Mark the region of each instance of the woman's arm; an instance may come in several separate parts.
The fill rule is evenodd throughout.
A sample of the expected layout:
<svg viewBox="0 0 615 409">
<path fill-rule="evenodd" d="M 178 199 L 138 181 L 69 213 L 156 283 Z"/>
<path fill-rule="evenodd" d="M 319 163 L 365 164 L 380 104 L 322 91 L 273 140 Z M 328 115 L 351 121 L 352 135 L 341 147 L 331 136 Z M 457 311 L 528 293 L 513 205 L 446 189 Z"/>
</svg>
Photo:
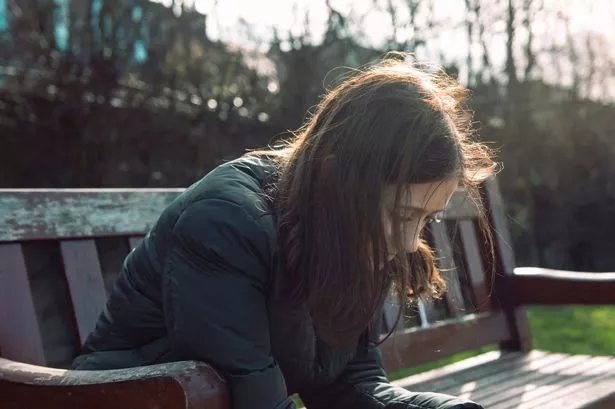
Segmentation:
<svg viewBox="0 0 615 409">
<path fill-rule="evenodd" d="M 376 344 L 371 340 L 366 352 L 360 353 L 349 363 L 340 377 L 332 384 L 321 390 L 310 391 L 301 395 L 308 409 L 323 409 L 328 408 L 349 409 L 482 409 L 479 405 L 472 402 L 447 395 L 432 393 L 411 392 L 399 387 L 390 384 L 383 368 L 381 354 Z"/>
<path fill-rule="evenodd" d="M 253 408 L 276 409 L 296 407 L 288 397 L 283 375 L 271 355 L 268 316 L 266 306 L 265 289 L 269 274 L 263 257 L 268 253 L 269 240 L 256 219 L 245 209 L 234 203 L 219 199 L 203 199 L 190 205 L 181 215 L 174 228 L 169 251 L 165 259 L 163 278 L 164 313 L 172 340 L 172 350 L 182 359 L 204 361 L 217 369 L 229 382 L 232 409 L 249 409 Z"/>
</svg>

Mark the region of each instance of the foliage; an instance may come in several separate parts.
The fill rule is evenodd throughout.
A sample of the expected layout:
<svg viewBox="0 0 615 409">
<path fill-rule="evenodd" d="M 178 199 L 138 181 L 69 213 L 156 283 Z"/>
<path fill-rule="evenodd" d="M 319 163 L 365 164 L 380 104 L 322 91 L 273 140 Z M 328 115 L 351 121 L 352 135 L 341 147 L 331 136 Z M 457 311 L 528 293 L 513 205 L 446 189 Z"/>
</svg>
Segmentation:
<svg viewBox="0 0 615 409">
<path fill-rule="evenodd" d="M 311 2 L 312 7 L 323 6 L 327 17 L 322 39 L 309 32 L 309 9 L 305 16 L 306 26 L 287 33 L 275 32 L 268 44 L 250 48 L 206 36 L 210 15 L 199 14 L 184 1 L 172 1 L 172 7 L 144 0 L 25 0 L 7 2 L 0 30 L 0 187 L 186 186 L 225 159 L 266 144 L 297 127 L 321 94 L 351 69 L 372 61 L 390 49 L 404 49 L 435 60 L 471 87 L 480 137 L 499 147 L 504 169 L 498 177 L 507 203 L 517 264 L 593 271 L 614 269 L 615 261 L 611 250 L 615 244 L 615 171 L 609 162 L 615 153 L 612 90 L 615 65 L 610 38 L 591 30 L 573 31 L 574 9 L 540 0 L 507 1 L 457 0 L 462 10 L 457 21 L 442 15 L 433 0 L 375 0 L 368 9 L 337 10 L 335 1 Z M 372 42 L 366 21 L 376 15 L 389 21 L 381 42 Z M 466 49 L 442 49 L 442 38 L 450 38 L 451 31 L 465 37 Z M 499 46 L 505 55 L 499 59 L 492 51 Z"/>
</svg>

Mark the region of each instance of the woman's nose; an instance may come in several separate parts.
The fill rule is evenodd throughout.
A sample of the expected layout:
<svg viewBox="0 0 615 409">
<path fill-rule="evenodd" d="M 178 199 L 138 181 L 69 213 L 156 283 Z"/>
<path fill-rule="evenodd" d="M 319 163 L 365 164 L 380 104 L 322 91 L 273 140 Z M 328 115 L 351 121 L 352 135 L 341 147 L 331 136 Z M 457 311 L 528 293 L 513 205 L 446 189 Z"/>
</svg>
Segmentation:
<svg viewBox="0 0 615 409">
<path fill-rule="evenodd" d="M 407 251 L 407 252 L 412 253 L 416 252 L 418 250 L 419 244 L 419 238 L 420 232 L 418 226 L 413 228 L 406 232 L 406 243 L 405 247 Z"/>
</svg>

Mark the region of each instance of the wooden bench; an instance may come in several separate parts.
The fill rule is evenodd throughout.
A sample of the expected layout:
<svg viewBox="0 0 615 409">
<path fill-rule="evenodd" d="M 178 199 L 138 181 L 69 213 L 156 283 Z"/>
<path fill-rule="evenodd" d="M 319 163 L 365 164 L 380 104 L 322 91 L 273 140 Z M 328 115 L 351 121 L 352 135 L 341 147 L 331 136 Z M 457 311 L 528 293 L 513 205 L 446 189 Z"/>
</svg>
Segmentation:
<svg viewBox="0 0 615 409">
<path fill-rule="evenodd" d="M 145 234 L 162 210 L 182 190 L 178 189 L 98 189 L 88 190 L 0 190 L 0 357 L 0 407 L 25 408 L 87 408 L 112 407 L 123 408 L 223 408 L 229 405 L 224 381 L 206 363 L 184 362 L 123 370 L 82 372 L 66 370 L 87 335 L 91 331 L 124 258 Z M 440 359 L 461 352 L 495 345 L 496 350 L 448 366 L 395 381 L 399 385 L 414 390 L 437 391 L 468 397 L 491 409 L 568 408 L 615 408 L 615 358 L 564 355 L 533 350 L 524 305 L 615 304 L 615 275 L 548 271 L 530 268 L 515 269 L 502 203 L 495 180 L 491 180 L 483 190 L 488 206 L 487 216 L 483 218 L 462 191 L 456 194 L 444 222 L 432 225 L 428 238 L 436 248 L 449 289 L 443 300 L 417 304 L 396 334 L 381 346 L 387 370 L 393 371 Z M 480 219 L 489 221 L 495 229 L 495 259 L 487 257 L 488 247 L 478 225 Z M 385 327 L 392 325 L 397 307 L 392 301 L 387 306 L 384 316 Z"/>
</svg>

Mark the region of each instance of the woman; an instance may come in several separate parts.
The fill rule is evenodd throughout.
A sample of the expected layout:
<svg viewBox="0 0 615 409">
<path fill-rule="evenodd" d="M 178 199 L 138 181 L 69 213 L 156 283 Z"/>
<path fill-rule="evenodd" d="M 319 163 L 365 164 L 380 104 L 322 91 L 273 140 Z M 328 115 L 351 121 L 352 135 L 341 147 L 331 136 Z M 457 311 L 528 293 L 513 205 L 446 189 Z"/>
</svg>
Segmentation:
<svg viewBox="0 0 615 409">
<path fill-rule="evenodd" d="M 391 287 L 400 297 L 438 294 L 443 288 L 430 251 L 421 238 L 421 229 L 443 209 L 459 184 L 471 189 L 493 171 L 493 163 L 485 147 L 469 140 L 469 118 L 461 107 L 464 90 L 449 79 L 421 72 L 399 58 L 388 58 L 368 69 L 362 70 L 326 94 L 314 114 L 288 144 L 272 150 L 255 152 L 220 166 L 182 193 L 165 211 L 140 246 L 127 257 L 122 272 L 95 329 L 86 342 L 83 355 L 74 362 L 75 369 L 111 369 L 182 360 L 198 360 L 210 363 L 228 379 L 233 409 L 295 407 L 288 394 L 298 393 L 308 408 L 412 408 L 445 409 L 480 408 L 477 404 L 445 395 L 409 392 L 389 384 L 385 375 L 376 342 L 378 337 L 377 318 Z"/>
</svg>

